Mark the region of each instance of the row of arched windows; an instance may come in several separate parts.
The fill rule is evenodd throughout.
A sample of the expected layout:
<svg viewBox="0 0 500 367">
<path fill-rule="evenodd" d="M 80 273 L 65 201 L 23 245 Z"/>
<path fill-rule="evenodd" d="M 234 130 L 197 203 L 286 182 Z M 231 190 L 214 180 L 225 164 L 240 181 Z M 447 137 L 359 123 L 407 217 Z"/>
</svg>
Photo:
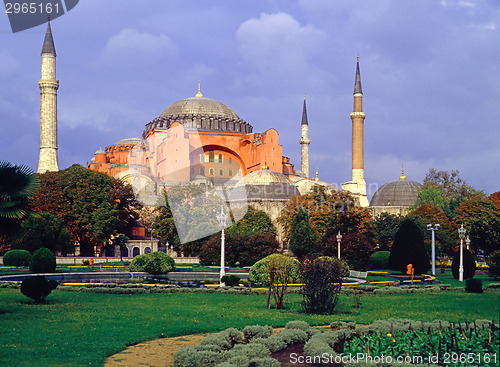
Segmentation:
<svg viewBox="0 0 500 367">
<path fill-rule="evenodd" d="M 199 170 L 199 175 L 205 176 L 205 169 L 204 167 L 200 167 Z M 214 168 L 210 168 L 208 173 L 210 177 L 215 175 L 215 170 Z M 191 169 L 191 173 L 193 176 L 197 174 L 196 170 L 193 166 Z M 218 172 L 219 176 L 224 176 L 224 171 L 223 169 L 219 169 Z M 233 170 L 229 169 L 228 174 L 229 176 L 233 176 Z"/>
</svg>

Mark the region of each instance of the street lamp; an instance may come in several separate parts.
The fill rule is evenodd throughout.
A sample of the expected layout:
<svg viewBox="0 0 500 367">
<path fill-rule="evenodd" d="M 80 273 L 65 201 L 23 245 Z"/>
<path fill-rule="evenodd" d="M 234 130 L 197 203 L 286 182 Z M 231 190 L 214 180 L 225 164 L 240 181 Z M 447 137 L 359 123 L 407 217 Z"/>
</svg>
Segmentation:
<svg viewBox="0 0 500 367">
<path fill-rule="evenodd" d="M 466 246 L 467 250 L 470 250 L 470 244 L 471 240 L 470 240 L 469 236 L 467 236 L 466 241 Z"/>
<path fill-rule="evenodd" d="M 340 245 L 342 237 L 341 233 L 339 232 L 341 231 L 339 231 L 336 237 L 338 245 L 338 258 L 340 261 Z"/>
<path fill-rule="evenodd" d="M 222 279 L 225 274 L 225 235 L 224 231 L 226 224 L 226 222 L 228 217 L 229 216 L 224 213 L 223 207 L 221 204 L 221 212 L 217 215 L 217 219 L 222 230 L 221 235 L 221 255 L 220 276 L 220 287 L 221 287 L 225 286 L 224 281 L 223 283 Z"/>
<path fill-rule="evenodd" d="M 466 231 L 463 226 L 463 223 L 458 230 L 458 231 L 460 239 L 460 256 L 459 275 L 459 281 L 462 282 L 463 282 L 464 269 L 463 264 L 463 240 L 465 236 Z"/>
<path fill-rule="evenodd" d="M 432 275 L 435 276 L 435 262 L 436 264 L 435 257 L 435 231 L 439 229 L 440 225 L 441 224 L 434 224 L 436 225 L 428 224 L 426 229 L 432 231 Z"/>
</svg>

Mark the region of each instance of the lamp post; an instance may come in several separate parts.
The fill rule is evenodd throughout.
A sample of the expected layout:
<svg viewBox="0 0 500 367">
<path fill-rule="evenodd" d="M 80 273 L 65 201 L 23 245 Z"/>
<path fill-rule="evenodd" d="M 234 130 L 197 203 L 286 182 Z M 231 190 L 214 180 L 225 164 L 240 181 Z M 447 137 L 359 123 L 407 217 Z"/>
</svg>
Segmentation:
<svg viewBox="0 0 500 367">
<path fill-rule="evenodd" d="M 226 286 L 225 285 L 225 284 L 222 280 L 222 279 L 225 274 L 225 234 L 224 230 L 226 225 L 226 222 L 228 217 L 224 212 L 222 204 L 221 206 L 221 212 L 217 215 L 217 219 L 222 230 L 221 233 L 221 255 L 220 276 L 220 287 Z"/>
<path fill-rule="evenodd" d="M 439 229 L 440 225 L 441 224 L 434 224 L 436 225 L 428 224 L 426 229 L 432 231 L 432 275 L 435 276 L 435 266 L 436 262 L 435 257 L 435 231 Z"/>
<path fill-rule="evenodd" d="M 471 240 L 470 240 L 469 236 L 467 236 L 466 241 L 466 246 L 467 250 L 470 250 L 470 244 Z"/>
<path fill-rule="evenodd" d="M 464 269 L 463 264 L 463 240 L 465 236 L 466 231 L 462 224 L 458 231 L 460 239 L 460 256 L 459 275 L 459 281 L 462 282 L 463 282 Z"/>
<path fill-rule="evenodd" d="M 340 254 L 340 245 L 342 237 L 341 233 L 339 232 L 341 231 L 339 231 L 336 237 L 338 245 L 338 259 L 340 260 L 341 255 Z"/>
</svg>

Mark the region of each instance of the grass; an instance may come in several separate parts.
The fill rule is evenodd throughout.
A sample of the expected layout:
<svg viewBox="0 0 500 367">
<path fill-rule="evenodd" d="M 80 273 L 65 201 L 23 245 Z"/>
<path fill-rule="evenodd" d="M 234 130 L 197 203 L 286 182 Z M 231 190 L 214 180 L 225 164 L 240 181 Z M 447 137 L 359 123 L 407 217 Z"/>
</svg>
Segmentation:
<svg viewBox="0 0 500 367">
<path fill-rule="evenodd" d="M 366 323 L 391 317 L 430 321 L 437 319 L 452 321 L 463 321 L 467 319 L 494 319 L 498 322 L 500 293 L 491 291 L 483 294 L 470 294 L 460 291 L 432 293 L 381 295 L 367 295 L 362 297 L 360 309 L 353 309 L 354 296 L 341 295 L 336 315 L 307 315 L 300 313 L 301 294 L 289 294 L 285 310 L 266 310 L 266 295 L 242 295 L 189 293 L 124 295 L 66 292 L 55 290 L 48 298 L 48 304 L 34 305 L 16 289 L 0 289 L 0 359 L 5 366 L 61 366 L 102 365 L 107 357 L 137 343 L 157 338 L 163 333 L 166 337 L 216 331 L 231 327 L 241 328 L 247 325 L 262 324 L 281 326 L 291 320 L 304 320 L 313 325 L 326 324 L 339 320 Z"/>
</svg>

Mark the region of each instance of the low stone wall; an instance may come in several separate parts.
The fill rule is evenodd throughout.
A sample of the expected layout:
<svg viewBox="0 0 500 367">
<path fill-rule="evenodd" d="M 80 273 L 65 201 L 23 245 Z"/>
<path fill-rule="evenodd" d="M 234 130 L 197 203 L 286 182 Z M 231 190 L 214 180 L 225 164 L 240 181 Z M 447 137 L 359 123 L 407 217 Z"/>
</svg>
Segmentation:
<svg viewBox="0 0 500 367">
<path fill-rule="evenodd" d="M 102 264 L 110 262 L 118 262 L 122 260 L 118 257 L 57 257 L 56 262 L 63 265 L 82 265 L 83 261 L 87 260 L 94 259 L 94 264 Z M 175 264 L 199 264 L 199 259 L 196 257 L 174 257 Z M 133 259 L 133 257 L 123 257 L 123 261 L 131 262 Z M 0 264 L 3 265 L 3 257 L 0 257 Z"/>
</svg>

